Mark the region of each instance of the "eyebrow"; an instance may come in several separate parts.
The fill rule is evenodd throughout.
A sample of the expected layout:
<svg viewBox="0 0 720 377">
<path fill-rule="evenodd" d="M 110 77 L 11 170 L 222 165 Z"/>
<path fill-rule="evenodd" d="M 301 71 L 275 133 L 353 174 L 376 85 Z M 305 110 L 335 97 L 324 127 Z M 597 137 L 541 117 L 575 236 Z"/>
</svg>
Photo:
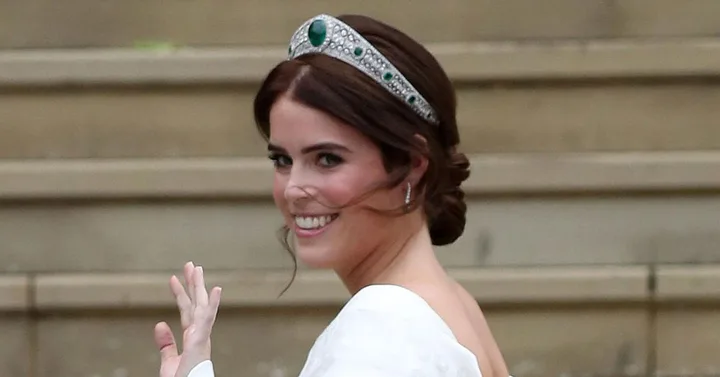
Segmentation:
<svg viewBox="0 0 720 377">
<path fill-rule="evenodd" d="M 336 143 L 328 142 L 322 142 L 324 143 L 319 143 L 308 146 L 301 149 L 301 153 L 306 154 L 318 151 L 341 151 L 350 153 L 351 151 L 346 147 L 342 145 Z M 285 152 L 285 149 L 279 146 L 269 143 L 267 147 L 269 152 Z"/>
</svg>

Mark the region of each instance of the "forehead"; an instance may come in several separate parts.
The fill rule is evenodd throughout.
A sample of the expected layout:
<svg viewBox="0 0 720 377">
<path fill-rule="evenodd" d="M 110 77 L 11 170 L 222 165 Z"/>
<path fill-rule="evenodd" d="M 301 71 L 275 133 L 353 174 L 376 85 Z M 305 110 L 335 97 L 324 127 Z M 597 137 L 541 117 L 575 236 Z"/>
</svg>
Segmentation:
<svg viewBox="0 0 720 377">
<path fill-rule="evenodd" d="M 352 127 L 321 111 L 306 106 L 283 95 L 272 107 L 270 114 L 270 142 L 285 148 L 301 147 L 322 142 L 336 142 L 354 150 L 377 150 L 371 140 Z"/>
</svg>

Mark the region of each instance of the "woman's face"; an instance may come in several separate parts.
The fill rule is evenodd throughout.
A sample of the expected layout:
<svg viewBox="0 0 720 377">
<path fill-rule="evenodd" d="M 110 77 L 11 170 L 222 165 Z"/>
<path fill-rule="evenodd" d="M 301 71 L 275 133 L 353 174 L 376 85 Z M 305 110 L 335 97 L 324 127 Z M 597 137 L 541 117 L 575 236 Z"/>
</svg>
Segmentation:
<svg viewBox="0 0 720 377">
<path fill-rule="evenodd" d="M 302 105 L 283 95 L 274 105 L 270 113 L 270 139 L 268 150 L 276 168 L 273 192 L 274 199 L 294 237 L 297 257 L 308 266 L 319 268 L 345 269 L 359 263 L 378 247 L 380 242 L 392 234 L 392 223 L 396 218 L 371 211 L 366 208 L 393 209 L 403 204 L 403 190 L 399 188 L 391 190 L 379 190 L 358 203 L 356 199 L 386 180 L 388 175 L 384 167 L 380 150 L 367 138 L 354 129 L 319 111 Z M 352 201 L 352 205 L 343 207 Z"/>
</svg>

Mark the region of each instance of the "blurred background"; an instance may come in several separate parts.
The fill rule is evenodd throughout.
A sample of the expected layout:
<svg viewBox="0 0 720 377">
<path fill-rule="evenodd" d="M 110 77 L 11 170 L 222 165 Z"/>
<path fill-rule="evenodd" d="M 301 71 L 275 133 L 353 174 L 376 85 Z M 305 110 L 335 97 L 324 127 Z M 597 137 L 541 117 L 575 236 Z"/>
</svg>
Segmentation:
<svg viewBox="0 0 720 377">
<path fill-rule="evenodd" d="M 152 340 L 153 325 L 163 319 L 177 325 L 177 315 L 166 282 L 188 259 L 204 266 L 210 282 L 223 284 L 223 304 L 214 335 L 214 357 L 219 377 L 297 376 L 312 342 L 348 297 L 332 273 L 302 269 L 292 287 L 280 300 L 276 297 L 292 276 L 292 263 L 274 235 L 281 223 L 270 198 L 272 169 L 253 124 L 250 105 L 260 80 L 285 54 L 288 39 L 299 24 L 317 13 L 360 13 L 376 17 L 428 44 L 457 85 L 463 151 L 472 156 L 472 176 L 465 186 L 469 205 L 467 232 L 455 245 L 437 250 L 445 266 L 479 299 L 515 377 L 716 376 L 720 371 L 720 40 L 720 0 L 468 0 L 358 1 L 336 0 L 0 0 L 0 377 L 128 377 L 156 375 L 159 362 Z"/>
</svg>

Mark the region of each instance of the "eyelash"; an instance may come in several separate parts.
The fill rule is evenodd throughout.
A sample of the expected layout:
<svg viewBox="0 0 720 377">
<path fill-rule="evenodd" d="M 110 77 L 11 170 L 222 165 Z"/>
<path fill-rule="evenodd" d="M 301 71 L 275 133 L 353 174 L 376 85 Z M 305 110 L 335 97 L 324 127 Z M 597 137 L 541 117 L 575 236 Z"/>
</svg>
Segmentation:
<svg viewBox="0 0 720 377">
<path fill-rule="evenodd" d="M 323 164 L 323 167 L 333 167 L 341 164 L 345 161 L 344 160 L 343 158 L 337 155 L 330 153 L 319 153 L 317 157 L 318 161 L 324 158 L 330 161 L 329 164 Z"/>
<path fill-rule="evenodd" d="M 272 161 L 276 169 L 282 168 L 285 167 L 281 162 L 282 159 L 286 159 L 290 160 L 289 166 L 292 162 L 291 159 L 287 156 L 282 154 L 276 153 L 271 153 L 268 158 Z"/>
<path fill-rule="evenodd" d="M 341 164 L 345 161 L 343 158 L 335 154 L 323 152 L 317 154 L 316 159 L 317 164 L 324 168 L 331 168 Z M 292 159 L 288 156 L 283 154 L 277 153 L 271 153 L 268 158 L 273 161 L 275 168 L 278 169 L 285 168 L 292 165 Z M 328 161 L 327 163 L 320 163 L 320 159 L 324 159 Z"/>
</svg>

